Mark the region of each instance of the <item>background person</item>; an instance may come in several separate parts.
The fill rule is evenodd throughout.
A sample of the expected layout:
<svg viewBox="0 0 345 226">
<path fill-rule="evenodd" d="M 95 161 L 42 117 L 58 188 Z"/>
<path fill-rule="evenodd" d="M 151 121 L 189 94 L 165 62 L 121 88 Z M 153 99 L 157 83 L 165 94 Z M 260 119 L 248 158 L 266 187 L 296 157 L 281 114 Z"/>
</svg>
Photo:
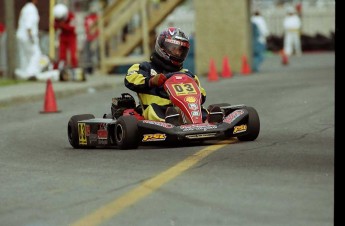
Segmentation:
<svg viewBox="0 0 345 226">
<path fill-rule="evenodd" d="M 59 37 L 59 58 L 58 60 L 60 64 L 62 62 L 70 66 L 73 68 L 78 68 L 77 45 L 76 24 L 75 17 L 74 13 L 68 10 L 67 6 L 63 4 L 58 4 L 54 6 L 54 26 L 56 30 L 60 32 Z M 71 61 L 67 63 L 67 53 L 69 52 Z"/>
<path fill-rule="evenodd" d="M 264 18 L 261 14 L 260 11 L 256 10 L 253 14 L 251 18 L 251 20 L 253 28 L 252 33 L 253 31 L 253 63 L 252 68 L 253 72 L 258 72 L 261 65 L 263 63 L 266 51 L 266 41 L 268 34 L 269 36 L 269 31 L 266 22 Z"/>
<path fill-rule="evenodd" d="M 6 48 L 6 40 L 5 25 L 0 22 L 0 78 L 2 77 L 7 69 Z"/>
<path fill-rule="evenodd" d="M 253 47 L 252 53 L 253 61 L 251 66 L 253 72 L 258 72 L 260 66 L 263 61 L 263 57 L 262 48 L 263 48 L 259 40 L 260 35 L 258 34 L 260 33 L 259 30 L 258 25 L 253 22 L 251 22 L 252 28 L 252 49 Z"/>
<path fill-rule="evenodd" d="M 287 14 L 283 21 L 284 33 L 284 52 L 287 56 L 291 56 L 294 52 L 297 56 L 301 56 L 302 52 L 301 47 L 300 33 L 301 27 L 301 21 L 294 8 L 290 6 L 287 10 Z"/>
<path fill-rule="evenodd" d="M 16 34 L 18 49 L 19 65 L 15 72 L 16 77 L 20 79 L 26 79 L 35 80 L 36 76 L 42 69 L 40 65 L 40 60 L 42 55 L 41 50 L 39 44 L 39 23 L 40 17 L 36 6 L 39 0 L 28 0 L 21 10 L 18 23 L 18 28 Z"/>
<path fill-rule="evenodd" d="M 96 43 L 99 33 L 97 26 L 98 15 L 97 14 L 98 6 L 95 1 L 90 6 L 90 11 L 88 15 L 84 17 L 84 27 L 86 36 L 85 47 L 84 49 L 86 58 L 86 64 L 85 69 L 86 73 L 91 74 L 93 73 L 95 61 L 99 60 L 98 59 L 98 43 Z"/>
</svg>

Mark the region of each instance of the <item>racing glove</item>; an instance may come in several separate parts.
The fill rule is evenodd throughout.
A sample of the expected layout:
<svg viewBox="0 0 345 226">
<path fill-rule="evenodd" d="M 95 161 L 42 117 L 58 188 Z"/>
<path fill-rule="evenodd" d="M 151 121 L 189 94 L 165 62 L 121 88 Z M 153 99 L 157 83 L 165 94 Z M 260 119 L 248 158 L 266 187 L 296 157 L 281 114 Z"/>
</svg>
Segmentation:
<svg viewBox="0 0 345 226">
<path fill-rule="evenodd" d="M 151 76 L 151 78 L 149 80 L 149 86 L 151 87 L 155 87 L 155 86 L 157 87 L 162 86 L 167 79 L 165 75 L 161 73 L 153 76 Z"/>
</svg>

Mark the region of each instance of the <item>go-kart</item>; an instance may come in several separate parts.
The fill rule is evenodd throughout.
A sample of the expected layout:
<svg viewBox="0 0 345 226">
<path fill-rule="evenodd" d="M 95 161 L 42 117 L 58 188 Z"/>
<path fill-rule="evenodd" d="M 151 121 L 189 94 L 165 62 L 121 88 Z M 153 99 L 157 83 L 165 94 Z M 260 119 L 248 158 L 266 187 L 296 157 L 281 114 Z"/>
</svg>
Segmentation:
<svg viewBox="0 0 345 226">
<path fill-rule="evenodd" d="M 200 90 L 194 79 L 183 73 L 178 73 L 170 76 L 164 84 L 164 88 L 179 116 L 179 124 L 174 124 L 166 122 L 148 120 L 143 117 L 142 112 L 141 103 L 137 105 L 133 96 L 128 93 L 122 93 L 120 97 L 112 98 L 111 113 L 104 114 L 102 118 L 96 118 L 91 114 L 85 114 L 75 115 L 71 117 L 68 123 L 68 139 L 73 148 L 119 147 L 117 149 L 136 149 L 139 145 L 150 144 L 154 145 L 162 142 L 173 143 L 183 143 L 191 141 L 202 141 L 212 139 L 227 139 L 234 137 L 241 141 L 253 141 L 258 137 L 260 129 L 260 120 L 257 112 L 253 107 L 242 105 L 233 105 L 225 103 L 212 104 L 207 109 L 208 114 L 205 120 L 202 116 L 201 95 Z"/>
</svg>

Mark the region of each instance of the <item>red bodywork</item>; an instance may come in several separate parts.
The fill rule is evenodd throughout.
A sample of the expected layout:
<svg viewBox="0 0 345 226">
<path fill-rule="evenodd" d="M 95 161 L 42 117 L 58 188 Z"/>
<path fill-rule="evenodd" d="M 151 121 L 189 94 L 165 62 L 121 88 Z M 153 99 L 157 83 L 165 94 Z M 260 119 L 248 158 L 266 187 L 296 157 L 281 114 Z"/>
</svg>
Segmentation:
<svg viewBox="0 0 345 226">
<path fill-rule="evenodd" d="M 135 117 L 139 120 L 144 120 L 145 118 L 133 109 L 126 109 L 125 111 L 124 109 L 123 115 L 131 115 Z"/>
<path fill-rule="evenodd" d="M 163 87 L 170 97 L 170 99 L 174 105 L 180 108 L 182 116 L 186 121 L 193 124 L 197 124 L 202 123 L 201 102 L 201 95 L 200 90 L 194 79 L 185 74 L 175 74 L 166 81 Z"/>
</svg>

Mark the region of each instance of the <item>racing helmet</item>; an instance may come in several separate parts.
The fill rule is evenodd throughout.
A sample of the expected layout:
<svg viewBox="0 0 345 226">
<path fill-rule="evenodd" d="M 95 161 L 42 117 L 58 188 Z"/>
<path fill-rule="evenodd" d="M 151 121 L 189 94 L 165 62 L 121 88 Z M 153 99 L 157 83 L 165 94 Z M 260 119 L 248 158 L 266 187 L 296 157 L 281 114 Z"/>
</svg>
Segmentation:
<svg viewBox="0 0 345 226">
<path fill-rule="evenodd" d="M 58 20 L 59 20 L 67 18 L 68 13 L 68 9 L 66 5 L 62 4 L 58 4 L 56 5 L 55 5 L 53 10 L 54 18 Z"/>
<path fill-rule="evenodd" d="M 170 64 L 174 66 L 182 66 L 183 63 L 188 53 L 190 46 L 189 39 L 181 29 L 174 27 L 169 27 L 163 31 L 157 36 L 155 46 L 155 52 L 165 61 Z"/>
</svg>

